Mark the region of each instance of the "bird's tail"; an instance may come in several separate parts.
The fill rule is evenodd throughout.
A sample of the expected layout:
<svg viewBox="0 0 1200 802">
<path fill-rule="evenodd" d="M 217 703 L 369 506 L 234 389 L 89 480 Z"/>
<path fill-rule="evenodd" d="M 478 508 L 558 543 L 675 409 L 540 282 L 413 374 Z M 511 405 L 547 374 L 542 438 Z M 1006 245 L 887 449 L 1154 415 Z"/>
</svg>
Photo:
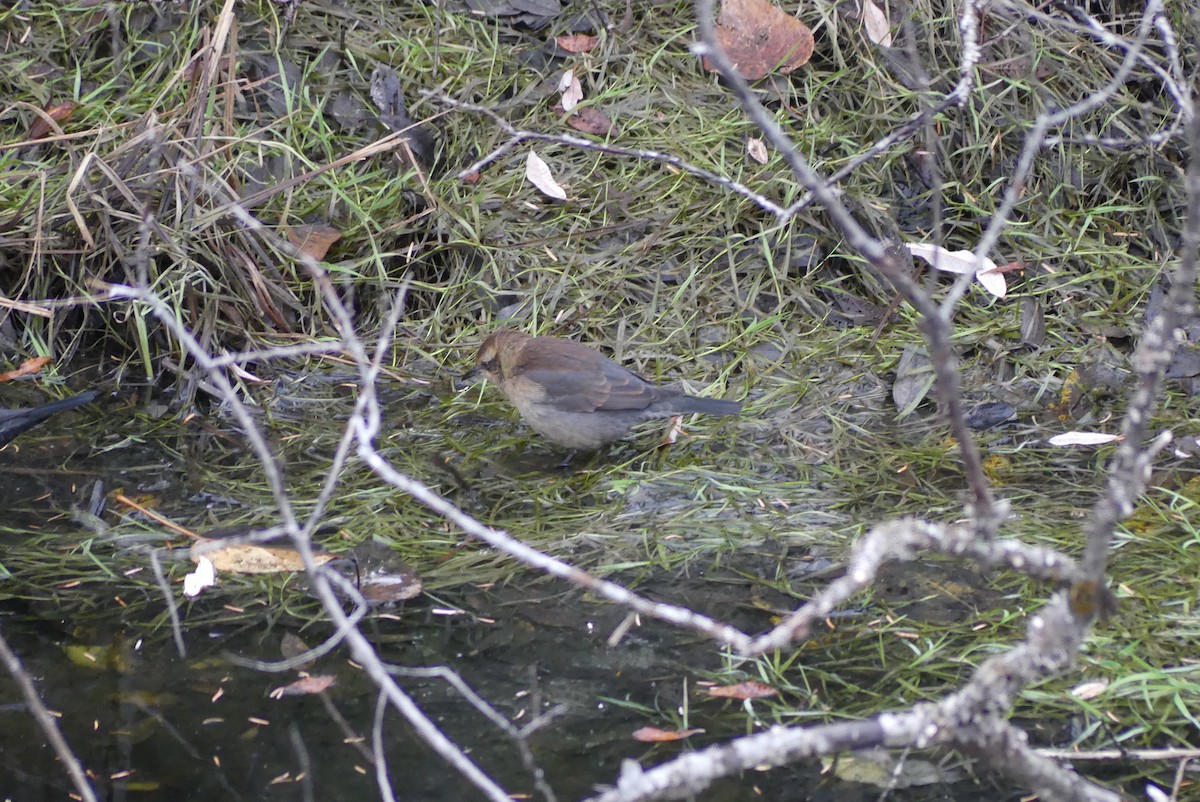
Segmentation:
<svg viewBox="0 0 1200 802">
<path fill-rule="evenodd" d="M 742 403 L 736 401 L 688 396 L 684 395 L 673 400 L 673 405 L 680 414 L 696 413 L 727 416 L 735 416 L 741 413 Z"/>
<path fill-rule="evenodd" d="M 94 400 L 100 394 L 95 390 L 88 390 L 74 396 L 41 405 L 33 410 L 43 419 L 58 412 L 84 405 Z"/>
<path fill-rule="evenodd" d="M 0 446 L 4 446 L 18 435 L 50 417 L 58 412 L 80 406 L 90 402 L 98 396 L 98 391 L 89 390 L 72 397 L 30 408 L 0 409 Z"/>
</svg>

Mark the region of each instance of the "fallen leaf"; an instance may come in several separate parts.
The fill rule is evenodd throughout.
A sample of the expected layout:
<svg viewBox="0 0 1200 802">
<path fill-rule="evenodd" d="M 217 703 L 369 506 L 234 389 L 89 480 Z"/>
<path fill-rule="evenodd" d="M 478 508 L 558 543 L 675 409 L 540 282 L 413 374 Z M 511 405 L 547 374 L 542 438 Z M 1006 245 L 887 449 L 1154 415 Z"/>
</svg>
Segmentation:
<svg viewBox="0 0 1200 802">
<path fill-rule="evenodd" d="M 4 382 L 11 381 L 19 377 L 38 373 L 45 366 L 53 360 L 49 357 L 42 356 L 29 359 L 23 362 L 17 369 L 0 374 L 0 382 Z"/>
<path fill-rule="evenodd" d="M 344 236 L 341 231 L 333 227 L 324 225 L 306 225 L 289 226 L 286 231 L 287 238 L 291 244 L 301 252 L 320 262 L 324 259 L 330 247 Z"/>
<path fill-rule="evenodd" d="M 863 22 L 868 37 L 873 43 L 889 48 L 892 44 L 891 25 L 885 12 L 871 0 L 860 0 L 860 17 Z"/>
<path fill-rule="evenodd" d="M 510 3 L 519 11 L 529 15 L 533 15 L 543 17 L 555 17 L 562 13 L 563 8 L 560 0 L 510 0 Z"/>
<path fill-rule="evenodd" d="M 298 552 L 291 548 L 253 544 L 233 544 L 214 550 L 197 551 L 197 546 L 219 542 L 211 539 L 201 539 L 193 546 L 192 557 L 198 562 L 203 559 L 209 559 L 216 570 L 235 573 L 251 574 L 305 571 L 302 558 Z M 317 565 L 322 565 L 337 557 L 333 553 L 314 553 L 314 559 Z"/>
<path fill-rule="evenodd" d="M 643 742 L 652 743 L 676 741 L 684 739 L 694 734 L 703 733 L 704 729 L 691 729 L 670 731 L 652 727 L 644 727 L 637 730 L 632 734 L 634 739 Z"/>
<path fill-rule="evenodd" d="M 1020 318 L 1020 344 L 1036 348 L 1043 344 L 1046 336 L 1046 330 L 1045 317 L 1042 304 L 1038 298 L 1031 296 L 1027 296 L 1021 299 Z"/>
<path fill-rule="evenodd" d="M 1175 795 L 1169 795 L 1161 789 L 1151 783 L 1148 783 L 1145 790 L 1148 798 L 1153 802 L 1171 802 Z"/>
<path fill-rule="evenodd" d="M 526 171 L 526 178 L 537 188 L 549 197 L 560 200 L 567 200 L 567 193 L 554 179 L 546 162 L 539 157 L 534 150 L 530 150 L 527 160 Z"/>
<path fill-rule="evenodd" d="M 969 428 L 980 431 L 996 427 L 1012 419 L 1016 413 L 1016 409 L 1010 405 L 1002 402 L 984 402 L 977 406 L 966 415 L 966 422 Z"/>
<path fill-rule="evenodd" d="M 1048 438 L 1047 442 L 1054 446 L 1089 446 L 1105 444 L 1123 439 L 1121 435 L 1108 434 L 1093 432 L 1073 431 Z"/>
<path fill-rule="evenodd" d="M 675 444 L 679 437 L 684 435 L 684 430 L 682 424 L 682 416 L 673 416 L 670 420 L 669 427 L 664 433 L 660 442 L 660 446 L 667 446 Z"/>
<path fill-rule="evenodd" d="M 196 570 L 185 575 L 183 591 L 185 596 L 192 598 L 199 595 L 204 589 L 215 585 L 215 571 L 213 563 L 209 558 L 201 556 L 197 562 Z"/>
<path fill-rule="evenodd" d="M 364 579 L 359 589 L 363 597 L 371 604 L 388 604 L 413 598 L 423 593 L 423 583 L 417 571 L 409 571 L 391 574 L 378 573 Z"/>
<path fill-rule="evenodd" d="M 561 106 L 566 111 L 572 111 L 583 98 L 583 91 L 580 82 L 574 74 L 573 69 L 566 69 L 563 74 L 557 87 L 561 95 Z"/>
<path fill-rule="evenodd" d="M 235 374 L 240 380 L 253 384 L 267 384 L 274 380 L 256 376 L 238 365 L 232 365 L 232 369 Z"/>
<path fill-rule="evenodd" d="M 65 123 L 70 119 L 78 105 L 73 102 L 68 101 L 50 106 L 44 109 L 47 115 L 56 123 Z M 28 131 L 28 139 L 33 140 L 41 139 L 52 133 L 53 128 L 44 118 L 39 115 L 32 122 Z"/>
<path fill-rule="evenodd" d="M 843 780 L 885 788 L 908 788 L 957 782 L 967 775 L 962 765 L 935 763 L 906 755 L 897 757 L 882 749 L 856 750 L 851 753 L 822 758 L 823 773 L 830 773 Z"/>
<path fill-rule="evenodd" d="M 580 108 L 572 116 L 567 119 L 567 124 L 571 127 L 582 132 L 599 136 L 606 136 L 613 133 L 614 126 L 610 118 L 598 109 L 590 106 Z"/>
<path fill-rule="evenodd" d="M 1096 680 L 1082 683 L 1071 689 L 1070 693 L 1073 697 L 1084 700 L 1089 700 L 1098 697 L 1108 688 L 1109 684 L 1108 680 Z"/>
<path fill-rule="evenodd" d="M 308 652 L 311 649 L 301 637 L 294 633 L 289 631 L 284 634 L 281 639 L 280 650 L 283 657 L 290 660 Z"/>
<path fill-rule="evenodd" d="M 323 692 L 336 683 L 336 677 L 332 675 L 312 675 L 303 677 L 287 685 L 276 688 L 269 694 L 272 699 L 279 699 L 284 696 L 301 695 L 313 695 Z"/>
<path fill-rule="evenodd" d="M 577 53 L 590 51 L 599 43 L 599 37 L 586 34 L 569 34 L 557 37 L 555 41 L 560 48 L 569 53 Z"/>
<path fill-rule="evenodd" d="M 370 83 L 370 96 L 378 111 L 379 121 L 401 137 L 396 143 L 401 149 L 397 151 L 397 156 L 406 167 L 432 164 L 436 147 L 436 143 L 432 129 L 412 119 L 407 110 L 406 102 L 398 74 L 394 69 L 378 64 L 373 70 Z M 346 100 L 349 96 L 340 92 L 331 109 L 339 123 L 351 131 L 356 128 L 359 115 L 359 107 L 351 101 Z"/>
<path fill-rule="evenodd" d="M 803 22 L 765 0 L 723 0 L 717 19 L 716 38 L 719 45 L 733 62 L 739 74 L 748 81 L 757 81 L 773 71 L 788 73 L 808 62 L 813 50 L 814 40 L 812 32 Z M 712 72 L 716 69 L 706 57 L 703 66 Z"/>
<path fill-rule="evenodd" d="M 762 140 L 752 137 L 747 141 L 747 151 L 751 158 L 759 164 L 766 164 L 769 158 L 768 152 Z"/>
<path fill-rule="evenodd" d="M 110 670 L 120 673 L 128 673 L 132 668 L 127 647 L 119 642 L 112 645 L 86 644 L 68 644 L 63 646 L 63 650 L 72 664 L 78 667 L 88 669 Z"/>
<path fill-rule="evenodd" d="M 709 687 L 707 690 L 709 697 L 728 698 L 743 700 L 747 699 L 777 696 L 780 692 L 773 687 L 754 681 L 745 681 L 734 685 Z"/>
<path fill-rule="evenodd" d="M 935 377 L 931 360 L 923 349 L 909 345 L 902 352 L 896 368 L 896 375 L 892 389 L 893 401 L 898 411 L 898 417 L 902 419 L 912 413 L 927 396 L 933 385 Z"/>
<path fill-rule="evenodd" d="M 921 258 L 940 271 L 958 274 L 970 273 L 975 270 L 976 262 L 974 254 L 970 250 L 949 251 L 936 245 L 924 243 L 906 243 L 907 248 L 913 256 Z M 990 293 L 999 298 L 1005 297 L 1007 289 L 1003 271 L 989 258 L 984 257 L 978 261 L 979 268 L 974 278 Z"/>
</svg>

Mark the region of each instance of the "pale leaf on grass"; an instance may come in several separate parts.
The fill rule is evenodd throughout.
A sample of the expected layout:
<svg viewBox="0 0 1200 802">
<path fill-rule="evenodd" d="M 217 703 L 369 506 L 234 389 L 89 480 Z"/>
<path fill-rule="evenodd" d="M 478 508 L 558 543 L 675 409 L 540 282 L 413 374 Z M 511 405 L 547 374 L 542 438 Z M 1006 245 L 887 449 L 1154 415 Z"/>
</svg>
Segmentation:
<svg viewBox="0 0 1200 802">
<path fill-rule="evenodd" d="M 1147 798 L 1153 802 L 1170 802 L 1175 796 L 1169 795 L 1153 784 L 1148 784 L 1145 789 Z"/>
<path fill-rule="evenodd" d="M 1092 446 L 1110 443 L 1122 439 L 1120 435 L 1108 434 L 1095 432 L 1074 431 L 1050 437 L 1047 441 L 1052 446 Z"/>
<path fill-rule="evenodd" d="M 1084 700 L 1088 700 L 1093 699 L 1099 696 L 1108 688 L 1109 684 L 1108 680 L 1097 680 L 1082 683 L 1071 689 L 1070 693 L 1073 697 Z"/>
<path fill-rule="evenodd" d="M 887 15 L 871 0 L 860 0 L 860 13 L 868 38 L 874 43 L 886 47 L 891 47 L 892 41 L 891 27 Z"/>
<path fill-rule="evenodd" d="M 190 598 L 197 596 L 207 587 L 215 586 L 215 570 L 212 561 L 205 557 L 199 557 L 196 570 L 186 575 L 184 579 L 184 595 Z"/>
<path fill-rule="evenodd" d="M 531 149 L 527 157 L 526 178 L 537 188 L 546 195 L 554 199 L 563 200 L 567 199 L 566 191 L 555 181 L 547 164 Z"/>
<path fill-rule="evenodd" d="M 673 445 L 684 432 L 682 425 L 682 416 L 673 416 L 670 420 L 670 425 L 660 441 L 660 445 L 665 446 Z"/>
<path fill-rule="evenodd" d="M 572 111 L 579 103 L 583 98 L 583 91 L 579 81 L 575 76 L 572 68 L 564 71 L 558 85 L 558 89 L 561 93 L 561 104 L 564 111 Z"/>
<path fill-rule="evenodd" d="M 976 261 L 974 254 L 970 250 L 948 251 L 936 245 L 924 243 L 905 243 L 911 255 L 921 258 L 939 270 L 957 274 L 971 273 L 975 269 Z M 976 280 L 990 293 L 999 298 L 1005 297 L 1007 290 L 1006 282 L 1003 273 L 997 272 L 998 267 L 994 261 L 986 257 L 978 261 L 979 269 L 975 276 Z"/>
<path fill-rule="evenodd" d="M 747 143 L 747 151 L 751 158 L 759 164 L 766 164 L 768 160 L 769 155 L 765 145 L 761 139 L 750 137 Z"/>
<path fill-rule="evenodd" d="M 266 384 L 272 380 L 258 377 L 235 364 L 231 366 L 234 373 L 242 380 L 252 384 Z"/>
</svg>

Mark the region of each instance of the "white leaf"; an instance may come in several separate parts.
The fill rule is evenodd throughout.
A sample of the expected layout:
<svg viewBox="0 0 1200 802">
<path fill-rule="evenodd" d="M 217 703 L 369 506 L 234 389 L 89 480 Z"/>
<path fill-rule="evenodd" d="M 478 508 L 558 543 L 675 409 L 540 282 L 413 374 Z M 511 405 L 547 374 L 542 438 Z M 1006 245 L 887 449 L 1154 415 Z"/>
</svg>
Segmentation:
<svg viewBox="0 0 1200 802">
<path fill-rule="evenodd" d="M 670 419 L 670 425 L 668 429 L 664 434 L 659 444 L 665 446 L 675 444 L 678 439 L 684 432 L 682 425 L 682 416 L 675 416 Z"/>
<path fill-rule="evenodd" d="M 199 595 L 205 587 L 215 586 L 215 570 L 212 562 L 209 558 L 201 556 L 197 562 L 197 569 L 184 577 L 184 595 L 190 598 Z"/>
<path fill-rule="evenodd" d="M 1005 298 L 1007 290 L 1006 280 L 1003 273 L 992 271 L 981 271 L 976 274 L 976 279 L 986 291 L 999 298 Z"/>
<path fill-rule="evenodd" d="M 537 188 L 549 197 L 561 200 L 567 200 L 566 191 L 555 181 L 546 162 L 539 157 L 532 149 L 528 155 L 526 169 L 526 178 Z"/>
<path fill-rule="evenodd" d="M 948 251 L 939 246 L 925 243 L 905 243 L 911 254 L 924 260 L 939 270 L 957 274 L 969 273 L 975 270 L 976 262 L 974 254 L 970 250 Z M 978 259 L 978 271 L 975 275 L 976 280 L 989 292 L 997 297 L 1003 298 L 1006 294 L 1006 283 L 1003 273 L 997 272 L 998 265 L 989 258 Z"/>
<path fill-rule="evenodd" d="M 558 89 L 561 93 L 561 105 L 565 111 L 572 111 L 583 98 L 583 91 L 579 80 L 575 77 L 572 69 L 567 69 L 563 74 L 558 85 Z"/>
<path fill-rule="evenodd" d="M 766 164 L 769 157 L 768 152 L 762 140 L 751 137 L 747 143 L 747 151 L 751 158 L 760 164 Z"/>
<path fill-rule="evenodd" d="M 1073 697 L 1084 700 L 1089 700 L 1097 697 L 1103 693 L 1109 685 L 1109 682 L 1105 680 L 1097 680 L 1082 683 L 1071 689 L 1070 693 Z"/>
<path fill-rule="evenodd" d="M 874 43 L 889 48 L 892 44 L 890 24 L 886 14 L 874 3 L 870 0 L 860 0 L 861 7 L 860 12 L 868 38 Z"/>
<path fill-rule="evenodd" d="M 1047 441 L 1052 446 L 1071 446 L 1076 445 L 1085 446 L 1100 445 L 1120 440 L 1122 436 L 1118 435 L 1091 432 L 1074 431 L 1050 437 Z"/>
</svg>

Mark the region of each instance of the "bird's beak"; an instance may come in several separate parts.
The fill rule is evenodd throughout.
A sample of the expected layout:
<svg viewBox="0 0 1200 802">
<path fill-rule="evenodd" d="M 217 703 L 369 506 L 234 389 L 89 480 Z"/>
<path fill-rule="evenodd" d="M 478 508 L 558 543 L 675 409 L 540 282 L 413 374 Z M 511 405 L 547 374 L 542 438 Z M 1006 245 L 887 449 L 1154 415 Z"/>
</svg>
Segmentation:
<svg viewBox="0 0 1200 802">
<path fill-rule="evenodd" d="M 456 391 L 465 391 L 479 384 L 484 377 L 483 372 L 480 366 L 476 366 L 459 375 L 459 377 L 453 381 Z"/>
</svg>

